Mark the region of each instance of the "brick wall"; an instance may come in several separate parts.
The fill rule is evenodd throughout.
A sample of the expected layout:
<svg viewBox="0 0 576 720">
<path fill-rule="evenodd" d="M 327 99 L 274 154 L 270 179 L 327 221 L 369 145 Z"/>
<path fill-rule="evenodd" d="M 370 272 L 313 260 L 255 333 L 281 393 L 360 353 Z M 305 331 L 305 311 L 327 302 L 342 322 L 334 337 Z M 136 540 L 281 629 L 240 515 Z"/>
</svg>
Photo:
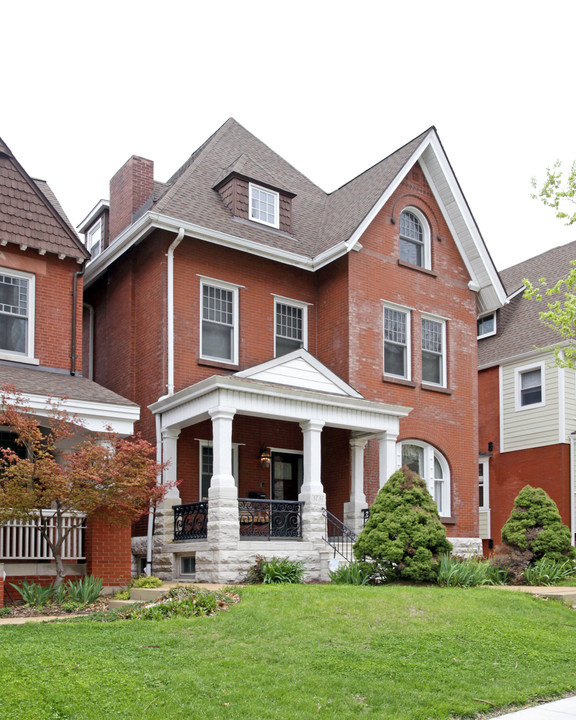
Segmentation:
<svg viewBox="0 0 576 720">
<path fill-rule="evenodd" d="M 117 172 L 110 181 L 110 192 L 109 241 L 113 242 L 120 232 L 131 224 L 135 215 L 147 201 L 152 198 L 154 174 L 154 162 L 138 156 L 132 156 Z"/>
<path fill-rule="evenodd" d="M 88 519 L 85 538 L 85 546 L 87 562 L 87 573 L 102 578 L 104 586 L 121 586 L 129 583 L 131 576 L 131 528 L 130 524 L 119 525 L 110 523 L 105 517 L 95 516 Z"/>
</svg>

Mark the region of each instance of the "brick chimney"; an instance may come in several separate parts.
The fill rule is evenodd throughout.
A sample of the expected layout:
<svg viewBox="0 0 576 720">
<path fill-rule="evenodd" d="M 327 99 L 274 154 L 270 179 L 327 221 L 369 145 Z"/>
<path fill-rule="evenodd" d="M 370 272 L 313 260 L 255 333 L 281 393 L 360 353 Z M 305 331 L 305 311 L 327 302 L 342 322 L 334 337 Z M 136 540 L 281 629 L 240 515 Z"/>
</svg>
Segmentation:
<svg viewBox="0 0 576 720">
<path fill-rule="evenodd" d="M 132 156 L 118 171 L 110 181 L 110 243 L 138 217 L 139 211 L 143 212 L 152 204 L 154 169 L 154 162 L 138 156 Z"/>
</svg>

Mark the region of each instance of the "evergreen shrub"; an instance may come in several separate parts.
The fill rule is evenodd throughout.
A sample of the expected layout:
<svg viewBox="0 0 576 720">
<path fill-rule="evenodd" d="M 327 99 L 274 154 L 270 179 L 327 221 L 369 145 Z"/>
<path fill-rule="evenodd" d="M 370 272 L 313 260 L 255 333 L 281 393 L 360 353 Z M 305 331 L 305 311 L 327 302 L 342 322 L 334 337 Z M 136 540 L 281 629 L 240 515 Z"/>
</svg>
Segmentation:
<svg viewBox="0 0 576 720">
<path fill-rule="evenodd" d="M 397 579 L 418 582 L 436 582 L 440 554 L 451 552 L 452 546 L 446 537 L 446 531 L 440 520 L 436 505 L 426 486 L 424 480 L 406 466 L 392 475 L 378 494 L 370 510 L 370 516 L 354 547 L 354 554 L 357 560 L 363 560 L 370 565 L 374 576 L 382 581 Z"/>
</svg>

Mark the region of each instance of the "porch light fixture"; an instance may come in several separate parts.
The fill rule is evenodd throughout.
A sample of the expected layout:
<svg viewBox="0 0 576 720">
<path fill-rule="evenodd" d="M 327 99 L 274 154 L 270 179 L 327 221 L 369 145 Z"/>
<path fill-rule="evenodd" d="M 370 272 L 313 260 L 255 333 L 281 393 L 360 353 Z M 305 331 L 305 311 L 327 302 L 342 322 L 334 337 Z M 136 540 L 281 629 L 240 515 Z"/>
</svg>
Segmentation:
<svg viewBox="0 0 576 720">
<path fill-rule="evenodd" d="M 271 454 L 269 448 L 262 448 L 260 455 L 260 461 L 262 468 L 266 469 L 270 469 L 271 459 Z"/>
</svg>

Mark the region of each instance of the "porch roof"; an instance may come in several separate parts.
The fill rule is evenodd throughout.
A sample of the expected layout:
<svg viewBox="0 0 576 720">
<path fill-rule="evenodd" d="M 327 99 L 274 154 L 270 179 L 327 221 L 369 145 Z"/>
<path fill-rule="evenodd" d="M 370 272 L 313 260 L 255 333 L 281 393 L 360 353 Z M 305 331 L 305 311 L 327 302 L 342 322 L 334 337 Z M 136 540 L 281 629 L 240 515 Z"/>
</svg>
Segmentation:
<svg viewBox="0 0 576 720">
<path fill-rule="evenodd" d="M 315 420 L 323 422 L 327 426 L 351 430 L 357 434 L 378 434 L 386 432 L 398 434 L 399 420 L 409 414 L 411 408 L 365 400 L 362 396 L 350 397 L 328 392 L 320 392 L 273 383 L 262 382 L 236 375 L 232 376 L 213 376 L 188 387 L 172 395 L 160 399 L 148 408 L 155 414 L 161 414 L 161 429 L 180 429 L 210 418 L 209 411 L 218 406 L 232 409 L 238 414 L 296 422 Z"/>
</svg>

